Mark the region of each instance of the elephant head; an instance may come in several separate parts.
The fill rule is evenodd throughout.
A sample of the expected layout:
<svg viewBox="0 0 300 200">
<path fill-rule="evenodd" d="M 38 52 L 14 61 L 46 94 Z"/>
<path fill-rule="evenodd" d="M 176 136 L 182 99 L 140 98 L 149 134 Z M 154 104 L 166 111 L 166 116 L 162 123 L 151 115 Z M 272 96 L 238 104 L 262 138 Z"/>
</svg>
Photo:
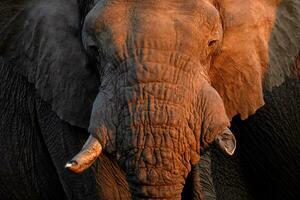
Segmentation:
<svg viewBox="0 0 300 200">
<path fill-rule="evenodd" d="M 268 42 L 275 17 L 275 10 L 279 0 L 194 0 L 180 1 L 176 0 L 154 1 L 99 0 L 95 5 L 90 1 L 84 10 L 89 10 L 87 16 L 78 14 L 78 4 L 74 1 L 63 1 L 58 5 L 58 1 L 46 1 L 37 3 L 31 0 L 21 3 L 24 9 L 16 7 L 6 28 L 0 34 L 4 39 L 0 44 L 0 52 L 11 62 L 15 64 L 15 69 L 27 77 L 35 86 L 40 95 L 51 104 L 58 116 L 72 124 L 88 129 L 91 135 L 79 154 L 66 164 L 67 168 L 75 172 L 81 172 L 89 167 L 103 151 L 109 153 L 124 168 L 133 196 L 140 198 L 179 198 L 192 164 L 199 162 L 201 152 L 214 142 L 225 152 L 230 155 L 234 153 L 236 141 L 229 129 L 231 117 L 238 114 L 244 119 L 253 113 L 264 104 L 262 92 L 268 65 Z M 4 31 L 14 29 L 8 27 L 20 25 L 15 32 Z M 97 67 L 91 68 L 90 60 L 95 61 Z M 80 24 L 82 18 L 84 22 L 82 30 Z M 25 21 L 19 16 L 25 16 Z M 99 71 L 99 77 L 94 71 Z"/>
<path fill-rule="evenodd" d="M 235 138 L 229 130 L 229 118 L 239 113 L 245 119 L 263 104 L 262 89 L 263 72 L 267 62 L 267 43 L 274 15 L 275 1 L 266 7 L 266 2 L 258 3 L 231 1 L 165 1 L 158 3 L 154 1 L 135 1 L 131 2 L 107 0 L 98 2 L 85 19 L 83 30 L 83 43 L 87 52 L 99 60 L 98 67 L 102 73 L 101 85 L 93 107 L 89 128 L 91 135 L 81 152 L 65 166 L 75 172 L 80 172 L 90 166 L 103 150 L 113 155 L 125 170 L 134 196 L 143 197 L 171 198 L 180 197 L 185 180 L 192 166 L 200 160 L 200 151 L 215 141 L 226 152 L 232 156 L 235 148 Z M 262 8 L 271 13 L 256 18 L 254 11 Z M 243 6 L 251 7 L 253 13 L 244 13 Z"/>
</svg>

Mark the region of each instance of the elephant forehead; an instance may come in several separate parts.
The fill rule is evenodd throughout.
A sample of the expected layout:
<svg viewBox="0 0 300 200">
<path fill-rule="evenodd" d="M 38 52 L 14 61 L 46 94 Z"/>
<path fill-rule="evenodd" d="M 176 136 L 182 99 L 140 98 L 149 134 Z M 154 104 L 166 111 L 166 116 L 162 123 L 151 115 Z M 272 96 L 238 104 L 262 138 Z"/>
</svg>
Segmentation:
<svg viewBox="0 0 300 200">
<path fill-rule="evenodd" d="M 177 1 L 173 0 L 167 1 L 128 1 L 112 0 L 110 1 L 104 1 L 98 5 L 93 11 L 94 14 L 90 16 L 92 23 L 90 25 L 96 36 L 99 46 L 105 52 L 109 54 L 114 54 L 118 52 L 124 53 L 127 49 L 144 48 L 151 48 L 171 50 L 176 50 L 199 53 L 204 50 L 208 40 L 212 37 L 221 37 L 217 32 L 221 32 L 219 14 L 217 10 L 209 3 L 205 1 Z"/>
<path fill-rule="evenodd" d="M 220 23 L 219 11 L 210 3 L 204 0 L 200 1 L 189 0 L 185 1 L 172 0 L 160 1 L 159 2 L 151 0 L 141 1 L 108 0 L 100 3 L 95 10 L 94 21 L 96 22 L 94 25 L 97 31 L 102 31 L 103 26 L 120 25 L 125 24 L 129 26 L 136 26 L 131 28 L 137 28 L 137 33 L 142 26 L 138 27 L 142 22 L 142 25 L 146 26 L 155 22 L 155 24 L 159 25 L 171 25 L 177 22 L 181 22 L 188 25 L 192 25 L 196 28 L 207 27 L 205 28 L 213 29 L 215 25 Z M 151 26 L 152 31 L 163 29 L 166 28 L 163 26 Z"/>
</svg>

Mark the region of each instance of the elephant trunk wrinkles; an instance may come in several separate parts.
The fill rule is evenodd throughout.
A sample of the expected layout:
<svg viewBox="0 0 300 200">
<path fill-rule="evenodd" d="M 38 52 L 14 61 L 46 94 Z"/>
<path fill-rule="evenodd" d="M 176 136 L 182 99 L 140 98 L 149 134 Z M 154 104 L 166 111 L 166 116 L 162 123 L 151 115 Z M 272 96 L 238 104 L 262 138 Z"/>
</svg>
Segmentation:
<svg viewBox="0 0 300 200">
<path fill-rule="evenodd" d="M 134 103 L 128 102 L 128 107 L 123 108 L 120 115 L 120 125 L 117 130 L 119 138 L 116 145 L 121 157 L 119 161 L 123 167 L 124 166 L 127 174 L 127 178 L 133 191 L 133 195 L 139 197 L 154 197 L 173 198 L 181 194 L 185 179 L 190 169 L 190 162 L 192 159 L 197 160 L 199 155 L 196 152 L 196 140 L 192 130 L 189 126 L 187 120 L 189 114 L 186 109 L 172 102 L 168 102 L 163 99 L 158 100 L 158 98 L 155 94 L 153 98 L 142 100 L 141 99 Z M 152 87 L 146 83 L 145 88 Z M 164 91 L 166 94 L 168 91 Z"/>
<path fill-rule="evenodd" d="M 109 80 L 104 80 L 114 92 L 113 96 L 103 92 L 99 99 L 107 99 L 102 102 L 100 108 L 109 107 L 115 111 L 111 112 L 103 112 L 96 116 L 92 115 L 92 119 L 97 119 L 97 122 L 91 123 L 90 131 L 100 142 L 108 152 L 115 154 L 120 165 L 125 169 L 134 198 L 161 198 L 180 199 L 185 180 L 191 169 L 191 164 L 199 161 L 200 155 L 201 112 L 199 108 L 199 93 L 201 74 L 200 68 L 184 56 L 179 56 L 172 53 L 158 57 L 159 62 L 155 61 L 157 56 L 145 55 L 141 57 L 128 58 L 118 66 L 110 66 L 116 77 L 107 76 Z"/>
</svg>

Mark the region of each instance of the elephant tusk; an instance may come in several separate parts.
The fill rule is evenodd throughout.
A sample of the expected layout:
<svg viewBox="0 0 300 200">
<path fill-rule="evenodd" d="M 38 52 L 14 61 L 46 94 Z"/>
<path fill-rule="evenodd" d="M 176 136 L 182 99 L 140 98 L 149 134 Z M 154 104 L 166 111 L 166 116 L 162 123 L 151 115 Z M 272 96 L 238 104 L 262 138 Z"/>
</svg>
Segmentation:
<svg viewBox="0 0 300 200">
<path fill-rule="evenodd" d="M 94 137 L 91 134 L 88 139 L 84 145 L 81 151 L 68 162 L 66 163 L 65 168 L 66 168 L 71 171 L 76 173 L 80 173 L 89 168 L 99 156 L 100 155 L 102 151 L 102 147 L 98 140 Z"/>
<path fill-rule="evenodd" d="M 236 139 L 232 132 L 231 132 L 229 128 L 226 128 L 223 132 L 216 137 L 215 141 L 217 145 L 222 151 L 228 155 L 232 156 L 234 153 L 236 149 Z"/>
</svg>

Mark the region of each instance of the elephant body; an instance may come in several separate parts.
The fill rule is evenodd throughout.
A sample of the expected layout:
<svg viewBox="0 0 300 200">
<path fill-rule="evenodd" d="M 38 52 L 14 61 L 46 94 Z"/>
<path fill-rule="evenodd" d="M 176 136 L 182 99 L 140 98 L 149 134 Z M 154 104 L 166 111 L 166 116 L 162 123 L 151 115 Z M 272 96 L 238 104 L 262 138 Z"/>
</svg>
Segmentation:
<svg viewBox="0 0 300 200">
<path fill-rule="evenodd" d="M 4 199 L 148 199 L 156 198 L 171 199 L 203 199 L 203 193 L 206 199 L 251 199 L 287 197 L 294 199 L 297 195 L 299 149 L 296 145 L 299 141 L 299 61 L 290 63 L 299 51 L 300 43 L 299 27 L 300 3 L 296 0 L 188 0 L 140 1 L 106 0 L 93 1 L 69 0 L 5 0 L 0 3 L 0 96 L 1 130 L 0 152 L 3 157 L 3 166 L 0 170 L 0 192 Z M 232 155 L 236 147 L 236 139 L 229 129 L 229 125 L 238 139 L 237 154 L 231 158 L 226 157 L 214 148 L 208 152 L 210 146 L 218 147 L 225 153 Z M 80 152 L 74 156 L 87 137 L 89 131 L 90 136 Z M 74 175 L 70 171 L 83 173 Z M 266 193 L 258 195 L 262 191 Z"/>
</svg>

